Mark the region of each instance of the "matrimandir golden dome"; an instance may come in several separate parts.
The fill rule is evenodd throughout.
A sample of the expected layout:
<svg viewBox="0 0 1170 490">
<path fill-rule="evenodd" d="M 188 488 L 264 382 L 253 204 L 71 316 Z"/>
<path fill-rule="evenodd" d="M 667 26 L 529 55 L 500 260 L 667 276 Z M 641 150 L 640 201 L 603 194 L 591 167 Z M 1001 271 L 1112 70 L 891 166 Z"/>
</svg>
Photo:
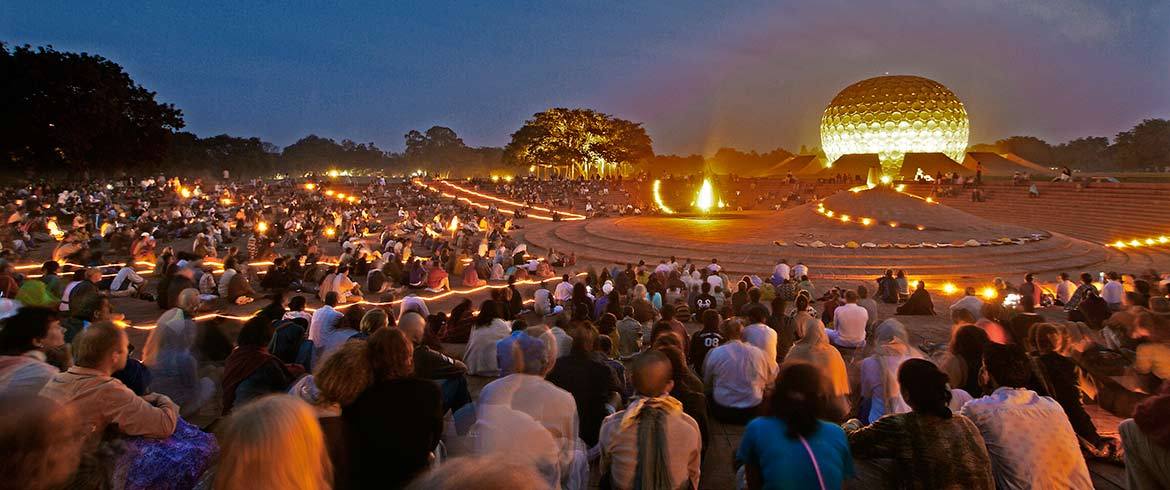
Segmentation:
<svg viewBox="0 0 1170 490">
<path fill-rule="evenodd" d="M 821 123 L 821 142 L 828 161 L 833 162 L 842 155 L 874 153 L 878 155 L 884 174 L 891 175 L 898 173 L 905 153 L 940 152 L 961 163 L 968 143 L 969 133 L 969 120 L 963 104 L 946 86 L 929 79 L 917 76 L 896 75 L 870 78 L 850 85 L 836 95 L 824 112 Z"/>
</svg>

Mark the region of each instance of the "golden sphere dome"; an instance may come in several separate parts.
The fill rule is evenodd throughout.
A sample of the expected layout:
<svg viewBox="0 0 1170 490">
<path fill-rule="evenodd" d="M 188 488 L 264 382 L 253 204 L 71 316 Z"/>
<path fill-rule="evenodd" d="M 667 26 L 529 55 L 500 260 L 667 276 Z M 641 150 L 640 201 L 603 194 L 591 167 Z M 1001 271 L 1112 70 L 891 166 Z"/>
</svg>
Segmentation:
<svg viewBox="0 0 1170 490">
<path fill-rule="evenodd" d="M 829 164 L 846 154 L 877 153 L 885 174 L 892 175 L 899 172 L 905 153 L 940 152 L 961 163 L 968 143 L 969 133 L 969 120 L 963 104 L 946 86 L 929 79 L 917 76 L 898 75 L 874 77 L 850 85 L 836 95 L 825 110 L 821 122 L 821 143 Z"/>
</svg>

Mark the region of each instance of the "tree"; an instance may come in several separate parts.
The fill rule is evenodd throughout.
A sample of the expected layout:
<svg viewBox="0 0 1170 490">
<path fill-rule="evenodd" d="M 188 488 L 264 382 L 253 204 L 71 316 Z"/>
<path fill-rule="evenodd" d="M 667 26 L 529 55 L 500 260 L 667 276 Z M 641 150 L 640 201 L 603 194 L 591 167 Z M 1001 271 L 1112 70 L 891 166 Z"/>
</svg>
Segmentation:
<svg viewBox="0 0 1170 490">
<path fill-rule="evenodd" d="M 1013 153 L 1025 159 L 1041 165 L 1048 166 L 1053 164 L 1053 147 L 1043 140 L 1035 137 L 1027 136 L 1013 136 L 1008 138 L 996 141 L 996 145 L 999 149 L 1001 153 Z"/>
<path fill-rule="evenodd" d="M 552 167 L 563 176 L 572 177 L 583 176 L 589 178 L 617 175 L 626 171 L 629 167 L 653 156 L 652 143 L 641 124 L 625 120 L 587 109 L 555 108 L 536 114 L 512 135 L 510 143 L 504 148 L 504 163 L 525 167 L 536 165 Z"/>
<path fill-rule="evenodd" d="M 1115 139 L 1114 149 L 1118 165 L 1124 168 L 1131 169 L 1150 167 L 1160 167 L 1170 165 L 1170 121 L 1163 119 L 1146 119 L 1128 131 L 1118 133 Z"/>
<path fill-rule="evenodd" d="M 172 105 L 156 102 L 155 93 L 135 83 L 119 64 L 97 55 L 58 52 L 50 46 L 35 48 L 27 45 L 11 48 L 0 42 L 0 128 L 0 155 L 12 163 L 43 171 L 103 169 L 151 171 L 166 154 L 174 132 L 184 126 L 182 113 Z"/>
<path fill-rule="evenodd" d="M 502 152 L 500 148 L 489 147 L 473 148 L 467 146 L 454 130 L 440 126 L 434 126 L 424 132 L 412 130 L 405 135 L 405 149 L 403 163 L 409 170 L 424 170 L 434 173 L 445 174 L 449 176 L 467 176 L 486 175 L 495 170 L 499 170 Z"/>
<path fill-rule="evenodd" d="M 792 156 L 791 153 L 781 148 L 762 154 L 753 151 L 749 152 L 744 152 L 737 149 L 724 147 L 716 151 L 710 162 L 710 171 L 719 174 L 734 174 L 744 176 L 754 176 Z"/>
<path fill-rule="evenodd" d="M 1054 164 L 1081 169 L 1094 169 L 1108 166 L 1111 159 L 1111 150 L 1108 138 L 1104 137 L 1082 137 L 1053 147 Z"/>
</svg>

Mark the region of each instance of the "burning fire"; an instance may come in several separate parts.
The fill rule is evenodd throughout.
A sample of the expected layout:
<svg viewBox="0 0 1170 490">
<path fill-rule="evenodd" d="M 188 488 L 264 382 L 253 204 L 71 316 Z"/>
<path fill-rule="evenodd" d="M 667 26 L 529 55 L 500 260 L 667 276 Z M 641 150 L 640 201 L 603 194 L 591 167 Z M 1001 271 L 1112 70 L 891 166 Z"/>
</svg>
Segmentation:
<svg viewBox="0 0 1170 490">
<path fill-rule="evenodd" d="M 704 180 L 696 196 L 694 206 L 701 212 L 706 213 L 715 207 L 722 208 L 725 206 L 724 202 L 716 196 L 714 188 L 709 179 Z"/>
</svg>

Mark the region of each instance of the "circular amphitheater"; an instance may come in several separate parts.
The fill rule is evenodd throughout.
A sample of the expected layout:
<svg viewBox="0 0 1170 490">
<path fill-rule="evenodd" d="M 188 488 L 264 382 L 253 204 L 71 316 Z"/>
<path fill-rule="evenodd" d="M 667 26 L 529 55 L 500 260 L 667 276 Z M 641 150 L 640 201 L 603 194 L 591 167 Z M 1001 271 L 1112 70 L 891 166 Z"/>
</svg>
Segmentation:
<svg viewBox="0 0 1170 490">
<path fill-rule="evenodd" d="M 918 279 L 947 279 L 985 277 L 996 275 L 1021 275 L 1028 272 L 1083 270 L 1110 260 L 1110 251 L 1105 247 L 1041 229 L 993 222 L 964 212 L 891 191 L 870 190 L 858 193 L 842 192 L 826 198 L 822 203 L 811 203 L 780 211 L 748 211 L 718 218 L 630 217 L 606 218 L 533 227 L 524 236 L 532 246 L 577 252 L 578 260 L 593 262 L 653 261 L 670 256 L 704 262 L 716 257 L 728 272 L 757 274 L 769 271 L 779 258 L 806 263 L 817 277 L 845 280 L 870 280 L 887 268 L 901 269 Z"/>
<path fill-rule="evenodd" d="M 965 194 L 929 202 L 919 196 L 929 194 L 929 186 L 910 183 L 901 193 L 884 187 L 853 193 L 845 186 L 821 186 L 829 196 L 783 210 L 753 209 L 723 214 L 713 218 L 656 216 L 623 216 L 559 222 L 526 220 L 516 234 L 536 250 L 574 252 L 579 263 L 599 265 L 643 261 L 650 263 L 672 256 L 702 263 L 716 257 L 727 272 L 739 274 L 764 274 L 781 258 L 809 265 L 814 278 L 837 280 L 871 280 L 888 268 L 901 269 L 915 279 L 971 282 L 1036 273 L 1120 271 L 1133 272 L 1170 267 L 1170 245 L 1112 248 L 1113 240 L 1163 235 L 1170 231 L 1170 219 L 1156 209 L 1170 202 L 1170 186 L 1130 184 L 1083 191 L 1067 185 L 1040 183 L 1041 198 L 1028 198 L 1025 189 L 1004 184 L 985 185 L 990 198 L 987 202 L 972 202 Z M 741 185 L 742 202 L 785 185 L 774 179 L 754 179 L 753 186 Z M 644 183 L 629 182 L 622 185 L 633 196 L 649 193 Z"/>
</svg>

